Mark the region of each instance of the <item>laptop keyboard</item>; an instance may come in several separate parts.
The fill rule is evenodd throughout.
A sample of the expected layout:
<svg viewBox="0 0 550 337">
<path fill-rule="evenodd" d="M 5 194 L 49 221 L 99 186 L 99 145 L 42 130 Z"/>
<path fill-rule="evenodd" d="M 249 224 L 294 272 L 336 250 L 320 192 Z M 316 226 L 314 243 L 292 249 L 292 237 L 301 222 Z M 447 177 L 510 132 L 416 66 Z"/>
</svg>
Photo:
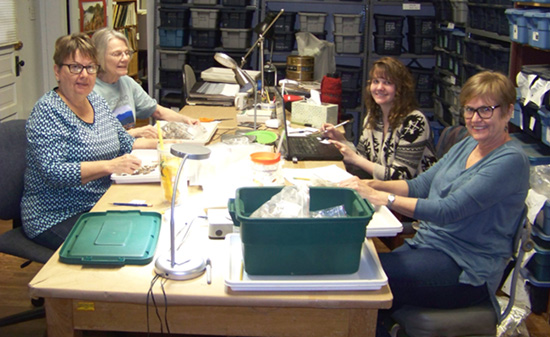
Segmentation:
<svg viewBox="0 0 550 337">
<path fill-rule="evenodd" d="M 316 142 L 318 142 L 318 140 L 313 138 L 305 137 L 293 137 L 292 140 L 292 151 L 296 153 L 316 153 L 318 148 Z"/>
</svg>

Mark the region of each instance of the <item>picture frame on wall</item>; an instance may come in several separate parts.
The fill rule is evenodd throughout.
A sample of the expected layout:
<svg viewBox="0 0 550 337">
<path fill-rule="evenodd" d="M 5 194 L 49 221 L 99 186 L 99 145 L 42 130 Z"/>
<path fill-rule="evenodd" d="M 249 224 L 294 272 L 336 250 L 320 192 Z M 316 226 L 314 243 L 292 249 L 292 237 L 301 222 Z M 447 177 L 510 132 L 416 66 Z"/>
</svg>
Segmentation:
<svg viewBox="0 0 550 337">
<path fill-rule="evenodd" d="M 105 0 L 79 0 L 80 18 L 80 32 L 92 32 L 107 26 L 106 4 Z"/>
</svg>

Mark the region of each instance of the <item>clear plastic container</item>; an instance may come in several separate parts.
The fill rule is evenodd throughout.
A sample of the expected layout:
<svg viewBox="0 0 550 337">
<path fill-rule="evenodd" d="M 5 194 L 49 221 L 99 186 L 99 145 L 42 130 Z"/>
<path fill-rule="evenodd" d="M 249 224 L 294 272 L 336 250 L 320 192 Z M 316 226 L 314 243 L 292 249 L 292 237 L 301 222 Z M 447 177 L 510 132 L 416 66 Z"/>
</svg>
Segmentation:
<svg viewBox="0 0 550 337">
<path fill-rule="evenodd" d="M 178 170 L 182 159 L 171 154 L 170 149 L 172 144 L 164 144 L 161 149 L 160 144 L 157 149 L 159 157 L 159 164 L 161 175 L 161 184 L 165 201 L 171 202 L 173 194 L 173 188 Z M 180 177 L 179 185 L 177 190 L 175 204 L 180 204 L 182 197 L 182 193 L 187 195 L 187 186 L 185 177 Z"/>
<path fill-rule="evenodd" d="M 250 155 L 252 163 L 253 179 L 256 184 L 260 186 L 270 186 L 283 185 L 284 180 L 282 174 L 282 162 L 280 153 L 266 152 L 255 152 Z"/>
</svg>

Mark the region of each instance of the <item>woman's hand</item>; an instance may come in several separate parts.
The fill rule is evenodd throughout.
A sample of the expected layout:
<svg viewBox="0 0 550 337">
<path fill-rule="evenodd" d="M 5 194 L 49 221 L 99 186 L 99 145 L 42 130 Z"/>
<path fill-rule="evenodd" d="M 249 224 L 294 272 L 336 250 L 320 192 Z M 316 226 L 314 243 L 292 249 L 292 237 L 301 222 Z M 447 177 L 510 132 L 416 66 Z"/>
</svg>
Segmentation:
<svg viewBox="0 0 550 337">
<path fill-rule="evenodd" d="M 199 125 L 200 123 L 201 122 L 197 119 L 192 118 L 187 116 L 184 116 L 185 120 L 185 123 L 192 125 Z"/>
<path fill-rule="evenodd" d="M 381 191 L 376 190 L 370 186 L 372 180 L 362 180 L 355 176 L 350 178 L 342 181 L 337 185 L 340 187 L 351 188 L 358 192 L 362 197 L 366 199 L 370 202 L 375 206 L 386 205 L 387 203 L 389 193 Z"/>
<path fill-rule="evenodd" d="M 331 143 L 335 145 L 338 150 L 340 151 L 343 156 L 343 160 L 347 163 L 356 165 L 361 157 L 355 151 L 345 144 L 341 142 L 334 140 L 330 140 Z"/>
<path fill-rule="evenodd" d="M 119 157 L 109 160 L 81 162 L 81 182 L 83 185 L 91 181 L 113 174 L 133 174 L 141 165 L 141 160 L 135 156 L 130 154 L 126 154 Z"/>
<path fill-rule="evenodd" d="M 127 132 L 135 138 L 158 138 L 158 135 L 157 128 L 151 125 L 146 125 L 146 126 L 129 129 Z"/>
<path fill-rule="evenodd" d="M 324 123 L 321 127 L 320 131 L 321 131 L 324 136 L 329 138 L 329 139 L 338 141 L 342 142 L 346 140 L 344 134 L 335 129 L 334 125 L 329 123 Z"/>
<path fill-rule="evenodd" d="M 140 168 L 141 164 L 141 160 L 137 157 L 130 154 L 126 154 L 119 157 L 113 158 L 110 162 L 111 169 L 110 170 L 112 174 L 122 174 L 124 173 L 129 174 L 133 174 L 136 170 Z"/>
</svg>

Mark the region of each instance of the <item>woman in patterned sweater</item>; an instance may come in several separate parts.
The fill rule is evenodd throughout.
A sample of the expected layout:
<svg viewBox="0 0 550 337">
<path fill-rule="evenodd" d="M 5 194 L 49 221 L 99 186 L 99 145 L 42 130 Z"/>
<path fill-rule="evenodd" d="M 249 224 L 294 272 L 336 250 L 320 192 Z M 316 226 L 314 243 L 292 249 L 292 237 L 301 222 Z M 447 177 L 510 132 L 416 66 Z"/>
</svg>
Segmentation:
<svg viewBox="0 0 550 337">
<path fill-rule="evenodd" d="M 436 160 L 434 152 L 429 122 L 422 112 L 417 109 L 417 103 L 414 90 L 414 81 L 410 72 L 402 63 L 392 57 L 385 57 L 374 62 L 369 74 L 370 79 L 366 88 L 366 100 L 367 114 L 363 131 L 356 150 L 353 144 L 347 141 L 344 134 L 335 130 L 332 124 L 324 124 L 322 129 L 343 154 L 345 163 L 349 166 L 360 169 L 359 175 L 364 178 L 369 177 L 379 180 L 411 179 L 429 168 Z"/>
<path fill-rule="evenodd" d="M 21 203 L 23 228 L 26 235 L 35 242 L 54 249 L 61 245 L 81 214 L 89 211 L 107 190 L 111 184 L 110 175 L 114 173 L 131 173 L 140 167 L 141 161 L 136 157 L 129 154 L 133 148 L 156 148 L 156 140 L 135 139 L 127 133 L 111 112 L 105 100 L 92 91 L 98 70 L 96 52 L 89 38 L 83 33 L 60 37 L 56 42 L 54 57 L 54 71 L 59 85 L 41 97 L 32 110 L 26 126 L 28 144 L 24 194 Z"/>
</svg>

